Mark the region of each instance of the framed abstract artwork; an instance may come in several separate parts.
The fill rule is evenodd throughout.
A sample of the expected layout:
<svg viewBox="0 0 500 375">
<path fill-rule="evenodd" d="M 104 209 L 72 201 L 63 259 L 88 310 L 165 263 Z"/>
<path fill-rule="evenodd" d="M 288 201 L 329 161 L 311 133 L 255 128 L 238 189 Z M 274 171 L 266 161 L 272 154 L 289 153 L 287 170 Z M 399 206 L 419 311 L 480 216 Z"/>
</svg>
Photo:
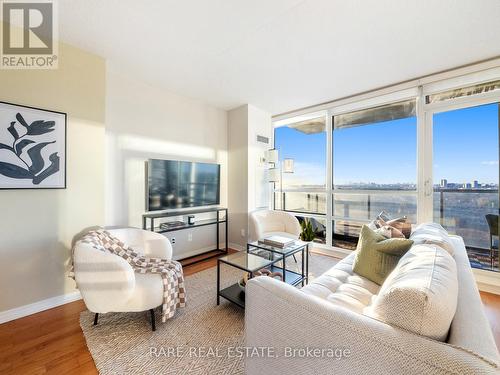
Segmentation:
<svg viewBox="0 0 500 375">
<path fill-rule="evenodd" d="M 25 106 L 0 102 L 0 189 L 66 189 L 66 120 L 68 116 L 64 113 L 51 111 Z"/>
</svg>

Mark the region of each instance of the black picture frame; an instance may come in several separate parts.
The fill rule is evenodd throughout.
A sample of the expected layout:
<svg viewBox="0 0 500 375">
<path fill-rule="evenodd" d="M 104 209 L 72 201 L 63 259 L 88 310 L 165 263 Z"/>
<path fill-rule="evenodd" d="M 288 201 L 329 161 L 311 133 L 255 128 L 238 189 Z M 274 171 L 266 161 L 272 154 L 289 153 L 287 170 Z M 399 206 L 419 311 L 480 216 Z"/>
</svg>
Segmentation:
<svg viewBox="0 0 500 375">
<path fill-rule="evenodd" d="M 63 174 L 59 178 L 60 182 L 47 185 L 41 181 L 37 183 L 21 183 L 17 187 L 12 181 L 20 178 L 13 178 L 6 176 L 0 171 L 0 190 L 27 190 L 50 189 L 67 189 L 67 113 L 38 107 L 8 102 L 0 100 L 0 144 L 5 146 L 4 141 L 5 129 L 11 127 L 13 122 L 17 122 L 14 127 L 18 129 L 23 127 L 17 117 L 13 118 L 6 118 L 5 109 L 9 108 L 20 114 L 38 112 L 42 115 L 47 114 L 45 119 L 38 120 L 39 124 L 37 134 L 30 134 L 30 138 L 51 133 L 55 129 L 56 138 L 54 141 L 37 143 L 46 143 L 49 147 L 53 144 L 58 145 L 50 148 L 57 151 L 51 154 L 49 158 L 57 159 L 59 167 L 62 161 L 63 167 L 45 178 L 46 179 L 52 175 Z M 41 172 L 46 172 L 54 163 L 52 159 L 47 160 L 43 157 L 43 168 L 50 162 L 49 166 Z M 46 120 L 48 119 L 61 116 L 53 126 L 49 125 L 52 120 Z M 0 167 L 5 164 L 4 155 L 0 152 Z M 31 139 L 26 141 L 32 141 L 27 146 L 34 143 L 34 146 L 28 147 L 24 147 L 28 150 L 38 145 Z M 0 151 L 12 151 L 14 150 L 5 150 L 5 147 L 0 147 Z M 6 179 L 12 182 L 9 184 L 4 184 Z M 15 148 L 16 139 L 11 149 Z M 58 155 L 59 152 L 64 153 L 64 155 Z M 29 135 L 24 134 L 21 138 Z M 23 148 L 21 155 L 25 152 Z M 29 178 L 22 178 L 23 181 Z M 41 145 L 41 149 L 46 148 Z M 43 126 L 40 122 L 44 122 Z M 29 169 L 29 165 L 25 166 Z"/>
</svg>

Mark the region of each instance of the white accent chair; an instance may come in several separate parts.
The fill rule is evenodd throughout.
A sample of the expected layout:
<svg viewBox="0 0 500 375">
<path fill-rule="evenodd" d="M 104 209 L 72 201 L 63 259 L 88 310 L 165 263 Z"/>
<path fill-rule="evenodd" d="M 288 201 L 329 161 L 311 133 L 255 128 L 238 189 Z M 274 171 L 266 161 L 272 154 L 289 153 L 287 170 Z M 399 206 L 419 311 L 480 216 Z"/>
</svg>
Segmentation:
<svg viewBox="0 0 500 375">
<path fill-rule="evenodd" d="M 153 332 L 155 329 L 155 322 L 154 309 L 163 303 L 163 283 L 160 275 L 151 273 L 142 274 L 136 273 L 128 262 L 119 256 L 96 249 L 89 244 L 80 242 L 74 248 L 74 268 L 76 284 L 88 309 L 95 313 L 94 325 L 98 324 L 98 313 L 117 312 L 137 312 L 149 310 L 151 315 L 151 321 Z M 108 229 L 108 231 L 139 253 L 149 257 L 172 259 L 172 247 L 168 239 L 160 234 L 136 228 Z"/>
<path fill-rule="evenodd" d="M 255 241 L 274 235 L 286 237 L 298 240 L 301 232 L 301 227 L 297 218 L 288 212 L 271 210 L 260 210 L 249 213 L 249 237 L 250 241 Z"/>
<path fill-rule="evenodd" d="M 250 213 L 249 226 L 249 240 L 254 241 L 275 235 L 295 239 L 299 239 L 302 230 L 298 219 L 290 213 L 284 211 L 266 210 L 258 210 Z M 293 257 L 296 263 L 297 261 L 294 253 Z"/>
</svg>

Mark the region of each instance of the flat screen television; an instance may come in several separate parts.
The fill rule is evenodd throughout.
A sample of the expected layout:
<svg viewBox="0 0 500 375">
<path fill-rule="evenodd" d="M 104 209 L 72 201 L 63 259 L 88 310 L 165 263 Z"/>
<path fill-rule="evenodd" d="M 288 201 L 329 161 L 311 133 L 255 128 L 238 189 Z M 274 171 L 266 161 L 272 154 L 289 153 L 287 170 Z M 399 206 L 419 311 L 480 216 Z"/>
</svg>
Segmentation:
<svg viewBox="0 0 500 375">
<path fill-rule="evenodd" d="M 151 211 L 186 208 L 204 206 L 216 205 L 220 204 L 220 165 L 211 163 L 205 163 L 171 160 L 149 159 L 148 164 L 146 210 Z"/>
</svg>

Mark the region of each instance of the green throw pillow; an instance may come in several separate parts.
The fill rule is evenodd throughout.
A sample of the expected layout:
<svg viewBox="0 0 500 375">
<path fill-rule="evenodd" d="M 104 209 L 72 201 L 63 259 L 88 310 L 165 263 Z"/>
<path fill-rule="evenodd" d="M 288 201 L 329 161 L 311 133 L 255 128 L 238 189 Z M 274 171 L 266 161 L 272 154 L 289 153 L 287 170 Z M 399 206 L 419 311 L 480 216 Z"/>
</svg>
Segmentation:
<svg viewBox="0 0 500 375">
<path fill-rule="evenodd" d="M 380 285 L 381 285 L 389 274 L 395 267 L 402 256 L 409 250 L 414 241 L 403 238 L 393 238 L 387 239 L 383 236 L 371 230 L 368 226 L 364 225 L 361 230 L 359 241 L 357 247 L 357 253 L 353 265 L 353 271 L 359 275 L 364 277 Z"/>
</svg>

